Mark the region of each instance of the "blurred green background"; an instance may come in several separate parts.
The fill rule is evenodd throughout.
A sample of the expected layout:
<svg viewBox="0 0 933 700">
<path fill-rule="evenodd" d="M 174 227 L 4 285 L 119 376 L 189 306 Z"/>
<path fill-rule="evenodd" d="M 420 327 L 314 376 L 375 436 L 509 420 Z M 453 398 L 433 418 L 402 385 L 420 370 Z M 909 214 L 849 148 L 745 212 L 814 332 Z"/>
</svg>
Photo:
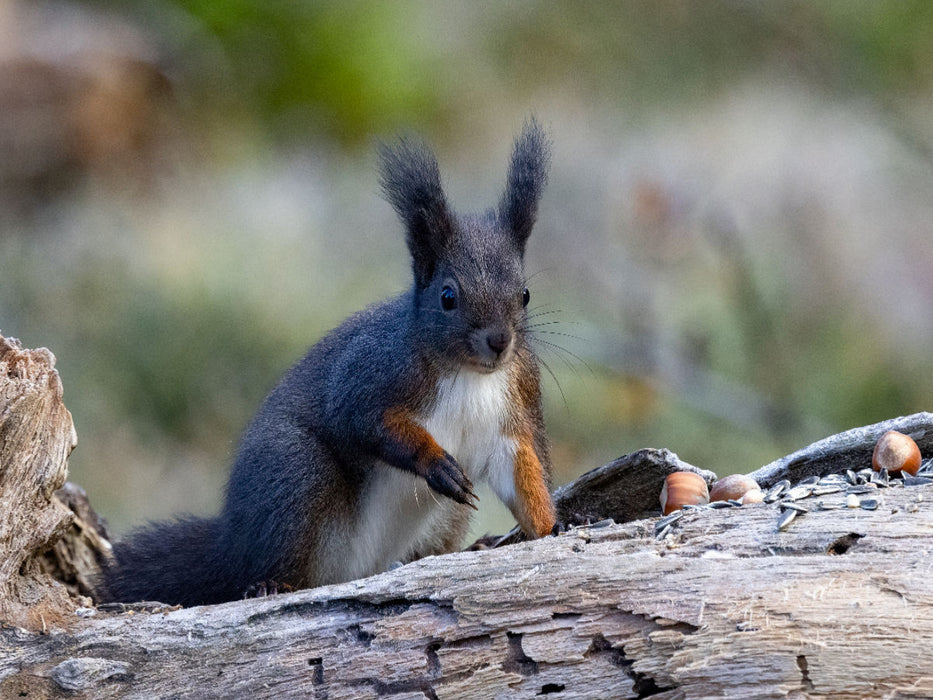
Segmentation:
<svg viewBox="0 0 933 700">
<path fill-rule="evenodd" d="M 379 194 L 373 145 L 404 131 L 420 134 L 435 146 L 451 201 L 462 210 L 485 208 L 498 200 L 512 139 L 529 113 L 545 124 L 554 141 L 553 172 L 529 249 L 533 307 L 553 314 L 540 353 L 550 372 L 544 387 L 558 483 L 643 446 L 669 447 L 686 460 L 722 474 L 749 471 L 832 432 L 932 407 L 933 373 L 933 4 L 926 2 L 494 2 L 293 2 L 246 0 L 158 0 L 42 3 L 8 0 L 0 8 L 0 330 L 55 352 L 79 438 L 70 471 L 119 534 L 144 519 L 216 509 L 240 430 L 284 370 L 348 313 L 408 286 L 409 267 L 399 222 Z M 487 492 L 474 533 L 510 527 L 509 517 Z"/>
</svg>

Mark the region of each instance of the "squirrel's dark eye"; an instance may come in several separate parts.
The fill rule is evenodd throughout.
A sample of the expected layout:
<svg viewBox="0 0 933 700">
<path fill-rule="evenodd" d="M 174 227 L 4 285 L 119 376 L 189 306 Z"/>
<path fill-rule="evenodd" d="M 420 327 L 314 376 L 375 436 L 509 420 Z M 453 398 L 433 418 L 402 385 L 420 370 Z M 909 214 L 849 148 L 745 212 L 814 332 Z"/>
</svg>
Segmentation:
<svg viewBox="0 0 933 700">
<path fill-rule="evenodd" d="M 522 303 L 523 307 L 527 306 L 530 300 L 530 292 L 528 288 L 524 288 L 522 294 Z"/>
<path fill-rule="evenodd" d="M 446 311 L 451 311 L 457 307 L 457 295 L 455 289 L 448 285 L 442 288 L 440 296 L 442 308 Z"/>
</svg>

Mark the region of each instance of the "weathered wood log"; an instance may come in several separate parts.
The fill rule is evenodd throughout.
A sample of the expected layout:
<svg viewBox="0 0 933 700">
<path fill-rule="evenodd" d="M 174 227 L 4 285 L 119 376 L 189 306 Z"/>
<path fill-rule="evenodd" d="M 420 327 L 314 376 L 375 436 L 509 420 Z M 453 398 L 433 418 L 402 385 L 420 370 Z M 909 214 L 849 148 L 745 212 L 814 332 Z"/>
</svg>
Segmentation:
<svg viewBox="0 0 933 700">
<path fill-rule="evenodd" d="M 48 432 L 42 437 L 60 449 L 43 451 L 33 439 L 16 441 L 43 479 L 9 478 L 23 457 L 3 450 L 0 502 L 58 513 L 35 531 L 22 532 L 4 519 L 0 593 L 17 603 L 1 608 L 0 640 L 0 697 L 156 698 L 160 697 L 501 698 L 628 698 L 911 698 L 933 696 L 933 586 L 928 553 L 933 527 L 933 486 L 897 486 L 875 490 L 876 508 L 816 509 L 813 496 L 795 503 L 810 510 L 781 530 L 779 503 L 685 512 L 662 540 L 656 534 L 657 491 L 665 473 L 685 466 L 669 451 L 642 451 L 595 471 L 557 492 L 558 510 L 567 521 L 598 521 L 532 542 L 424 559 L 373 577 L 336 586 L 214 606 L 175 610 L 156 605 L 124 606 L 113 614 L 71 602 L 67 613 L 44 618 L 44 633 L 29 630 L 18 580 L 40 581 L 28 562 L 69 519 L 49 503 L 68 450 Z M 767 485 L 786 473 L 796 478 L 870 464 L 871 443 L 887 426 L 872 426 L 840 437 L 839 450 L 820 443 L 791 457 L 784 471 L 771 465 L 757 475 Z M 32 405 L 0 403 L 0 436 L 27 434 L 10 426 L 48 424 L 48 420 L 29 423 L 29 411 L 64 416 L 53 402 L 34 400 Z M 921 414 L 905 420 L 928 461 L 933 449 L 933 415 Z M 60 388 L 47 360 L 44 386 L 60 399 Z M 604 519 L 608 517 L 645 518 L 618 525 Z M 820 497 L 839 506 L 843 492 Z M 11 485 L 28 496 L 3 495 Z M 5 546 L 13 537 L 22 550 Z"/>
<path fill-rule="evenodd" d="M 71 524 L 49 549 L 37 557 L 39 567 L 57 581 L 64 584 L 73 598 L 95 598 L 105 557 L 111 556 L 112 549 L 105 521 L 94 510 L 83 488 L 67 481 L 64 486 L 54 493 L 54 497 L 72 512 Z"/>
<path fill-rule="evenodd" d="M 834 698 L 923 697 L 933 694 L 933 585 L 927 554 L 933 526 L 933 488 L 912 487 L 885 490 L 878 510 L 813 511 L 779 532 L 777 506 L 763 505 L 685 514 L 672 537 L 657 541 L 651 519 L 596 528 L 577 527 L 559 536 L 492 550 L 434 557 L 361 581 L 256 600 L 162 612 L 94 616 L 41 636 L 13 628 L 0 629 L 0 689 L 51 697 L 82 693 L 89 697 L 326 697 L 330 698 L 559 697 L 679 697 Z"/>
<path fill-rule="evenodd" d="M 890 430 L 895 430 L 909 435 L 917 442 L 923 456 L 928 459 L 933 457 L 933 413 L 924 412 L 901 417 L 854 429 L 826 438 L 762 467 L 750 474 L 761 486 L 769 486 L 782 479 L 797 481 L 807 476 L 841 472 L 848 469 L 859 469 L 871 466 L 871 456 L 875 443 L 882 434 Z"/>
</svg>

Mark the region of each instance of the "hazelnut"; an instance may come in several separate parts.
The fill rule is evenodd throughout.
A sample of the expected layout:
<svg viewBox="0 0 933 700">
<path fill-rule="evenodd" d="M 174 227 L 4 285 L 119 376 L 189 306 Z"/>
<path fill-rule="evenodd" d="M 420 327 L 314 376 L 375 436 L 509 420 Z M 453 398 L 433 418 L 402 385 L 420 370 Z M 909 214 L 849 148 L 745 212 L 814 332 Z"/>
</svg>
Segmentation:
<svg viewBox="0 0 933 700">
<path fill-rule="evenodd" d="M 746 492 L 740 499 L 743 505 L 758 503 L 762 503 L 764 499 L 764 493 L 759 489 L 754 489 Z"/>
<path fill-rule="evenodd" d="M 907 435 L 893 430 L 885 433 L 880 437 L 875 446 L 872 457 L 872 467 L 876 472 L 886 468 L 889 472 L 905 472 L 914 476 L 920 468 L 921 460 L 921 453 L 915 441 Z"/>
<path fill-rule="evenodd" d="M 666 515 L 686 505 L 702 505 L 709 502 L 709 493 L 705 479 L 695 472 L 673 472 L 666 477 L 661 493 L 660 500 L 663 513 Z"/>
<path fill-rule="evenodd" d="M 752 478 L 742 474 L 733 474 L 724 477 L 714 482 L 709 492 L 709 496 L 711 501 L 726 500 L 738 500 L 742 499 L 744 495 L 750 491 L 760 490 L 758 483 Z"/>
</svg>

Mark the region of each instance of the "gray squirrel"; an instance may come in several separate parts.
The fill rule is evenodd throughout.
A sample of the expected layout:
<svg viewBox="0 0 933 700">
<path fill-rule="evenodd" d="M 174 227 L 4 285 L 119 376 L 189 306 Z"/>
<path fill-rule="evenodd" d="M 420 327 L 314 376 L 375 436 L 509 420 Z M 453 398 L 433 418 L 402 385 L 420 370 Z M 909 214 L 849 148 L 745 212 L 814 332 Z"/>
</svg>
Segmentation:
<svg viewBox="0 0 933 700">
<path fill-rule="evenodd" d="M 550 534 L 555 524 L 549 453 L 542 414 L 538 361 L 530 346 L 524 251 L 535 220 L 550 161 L 548 138 L 532 118 L 514 143 L 505 191 L 497 207 L 481 214 L 459 215 L 448 207 L 434 154 L 425 146 L 406 139 L 380 149 L 382 189 L 404 224 L 413 267 L 413 284 L 407 292 L 354 314 L 312 347 L 271 392 L 242 436 L 220 514 L 213 518 L 188 517 L 147 526 L 114 545 L 113 558 L 102 576 L 105 601 L 149 600 L 186 605 L 208 604 L 237 599 L 262 581 L 284 588 L 305 588 L 355 579 L 386 570 L 393 563 L 456 550 L 465 536 L 476 499 L 471 481 L 483 480 L 510 509 L 525 534 L 533 538 Z"/>
</svg>

